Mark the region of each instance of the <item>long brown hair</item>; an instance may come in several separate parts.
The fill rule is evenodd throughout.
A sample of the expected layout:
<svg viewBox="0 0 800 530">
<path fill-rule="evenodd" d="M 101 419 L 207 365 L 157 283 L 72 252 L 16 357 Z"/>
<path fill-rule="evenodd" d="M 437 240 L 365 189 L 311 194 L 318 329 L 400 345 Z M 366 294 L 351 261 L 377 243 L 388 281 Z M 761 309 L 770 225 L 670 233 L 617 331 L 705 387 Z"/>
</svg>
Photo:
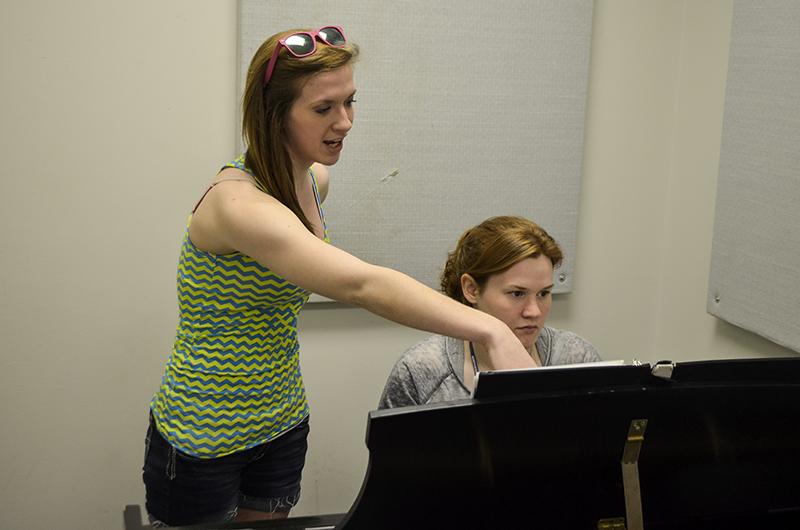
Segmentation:
<svg viewBox="0 0 800 530">
<path fill-rule="evenodd" d="M 305 226 L 313 233 L 313 226 L 301 209 L 295 190 L 292 161 L 287 148 L 285 127 L 288 114 L 308 78 L 317 73 L 341 67 L 356 59 L 359 51 L 357 45 L 349 43 L 342 47 L 332 47 L 318 41 L 315 54 L 301 58 L 296 58 L 282 49 L 268 85 L 264 85 L 265 72 L 271 57 L 281 38 L 305 29 L 295 29 L 279 33 L 268 38 L 255 53 L 248 70 L 242 105 L 243 114 L 242 133 L 246 148 L 245 163 L 248 169 L 252 171 L 259 187 L 293 211 Z"/>
<path fill-rule="evenodd" d="M 467 305 L 471 305 L 464 297 L 461 287 L 461 276 L 466 273 L 473 278 L 482 290 L 491 275 L 502 273 L 525 258 L 535 258 L 543 255 L 549 258 L 554 268 L 561 264 L 563 256 L 557 243 L 547 232 L 534 222 L 518 216 L 496 216 L 488 219 L 464 232 L 460 238 L 453 252 L 449 253 L 441 278 L 441 289 L 446 295 Z"/>
</svg>

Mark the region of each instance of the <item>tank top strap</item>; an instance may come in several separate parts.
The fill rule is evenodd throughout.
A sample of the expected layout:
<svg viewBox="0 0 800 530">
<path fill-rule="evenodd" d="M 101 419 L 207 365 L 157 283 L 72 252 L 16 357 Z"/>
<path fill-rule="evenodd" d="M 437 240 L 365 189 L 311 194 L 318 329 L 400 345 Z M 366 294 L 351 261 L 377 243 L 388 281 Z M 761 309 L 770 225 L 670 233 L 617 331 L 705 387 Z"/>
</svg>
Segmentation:
<svg viewBox="0 0 800 530">
<path fill-rule="evenodd" d="M 254 175 L 251 169 L 246 166 L 246 161 L 245 154 L 243 153 L 236 158 L 227 164 L 226 164 L 220 168 L 220 172 L 221 171 L 228 168 L 235 168 L 243 171 L 253 176 Z"/>
<path fill-rule="evenodd" d="M 317 184 L 316 178 L 313 171 L 309 167 L 309 173 L 311 177 L 313 192 L 314 192 L 315 200 L 318 211 L 323 227 L 323 237 L 324 241 L 329 242 L 327 226 L 324 215 L 322 210 L 321 201 Z"/>
<path fill-rule="evenodd" d="M 235 168 L 245 172 L 252 176 L 254 176 L 252 172 L 245 164 L 245 154 L 243 153 L 230 162 L 224 165 L 220 168 L 220 172 L 228 168 Z M 221 182 L 230 181 L 248 181 L 248 179 L 236 178 L 224 178 L 216 181 L 209 185 L 204 192 L 193 208 L 191 212 L 193 215 L 206 196 L 214 186 Z"/>
<path fill-rule="evenodd" d="M 252 182 L 248 179 L 238 178 L 224 178 L 226 179 L 221 179 L 214 182 L 209 185 L 204 192 L 201 197 L 197 202 L 191 212 L 194 213 L 208 193 L 210 192 L 213 187 L 222 182 L 231 181 L 235 181 Z"/>
</svg>

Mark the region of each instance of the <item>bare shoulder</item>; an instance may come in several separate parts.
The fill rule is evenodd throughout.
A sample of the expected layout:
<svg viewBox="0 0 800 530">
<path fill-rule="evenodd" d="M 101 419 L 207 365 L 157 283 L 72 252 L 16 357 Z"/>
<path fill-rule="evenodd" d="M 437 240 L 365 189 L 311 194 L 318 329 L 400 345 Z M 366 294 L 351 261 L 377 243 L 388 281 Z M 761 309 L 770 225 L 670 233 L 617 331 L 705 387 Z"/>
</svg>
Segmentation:
<svg viewBox="0 0 800 530">
<path fill-rule="evenodd" d="M 317 186 L 320 197 L 320 201 L 323 202 L 327 196 L 329 188 L 329 172 L 328 167 L 318 163 L 314 163 L 311 167 Z"/>
<path fill-rule="evenodd" d="M 277 199 L 259 189 L 254 182 L 234 178 L 228 179 L 222 174 L 200 205 L 190 226 L 190 238 L 199 249 L 216 254 L 240 253 L 248 256 L 277 275 L 294 284 L 332 299 L 355 303 L 359 301 L 365 281 L 380 270 L 323 241 L 305 227 L 295 214 Z"/>
<path fill-rule="evenodd" d="M 257 229 L 260 236 L 264 237 L 263 231 L 275 224 L 266 221 L 274 220 L 277 222 L 284 221 L 286 217 L 296 220 L 296 216 L 284 205 L 275 198 L 258 188 L 254 182 L 242 180 L 225 180 L 217 183 L 209 192 L 207 198 L 210 216 L 220 230 L 224 232 Z"/>
<path fill-rule="evenodd" d="M 250 175 L 235 168 L 225 168 L 215 179 L 193 215 L 190 230 L 190 236 L 195 246 L 204 251 L 217 254 L 226 254 L 239 250 L 230 238 L 231 230 L 245 230 L 252 221 L 252 213 L 255 208 L 262 216 L 270 211 L 279 212 L 286 209 L 279 201 L 259 189 Z"/>
</svg>

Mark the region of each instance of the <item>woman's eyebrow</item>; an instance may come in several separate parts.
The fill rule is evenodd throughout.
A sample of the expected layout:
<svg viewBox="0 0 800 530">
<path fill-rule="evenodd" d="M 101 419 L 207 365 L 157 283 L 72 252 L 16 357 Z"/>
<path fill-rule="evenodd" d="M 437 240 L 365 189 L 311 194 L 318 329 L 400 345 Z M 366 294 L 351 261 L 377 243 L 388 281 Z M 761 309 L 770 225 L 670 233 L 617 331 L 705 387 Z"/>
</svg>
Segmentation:
<svg viewBox="0 0 800 530">
<path fill-rule="evenodd" d="M 316 105 L 325 104 L 332 104 L 336 102 L 337 100 L 329 98 L 323 98 L 321 99 L 312 101 L 311 104 L 312 106 Z M 344 101 L 351 99 L 355 96 L 357 91 L 353 91 L 351 94 L 344 98 Z"/>
</svg>

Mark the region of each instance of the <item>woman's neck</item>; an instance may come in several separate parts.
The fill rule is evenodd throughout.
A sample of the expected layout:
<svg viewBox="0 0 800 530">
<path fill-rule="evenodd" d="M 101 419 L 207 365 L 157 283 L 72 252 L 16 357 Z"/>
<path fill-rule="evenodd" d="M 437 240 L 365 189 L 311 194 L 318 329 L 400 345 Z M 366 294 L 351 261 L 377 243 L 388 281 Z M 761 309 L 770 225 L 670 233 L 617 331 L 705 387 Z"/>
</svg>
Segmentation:
<svg viewBox="0 0 800 530">
<path fill-rule="evenodd" d="M 293 158 L 292 161 L 293 177 L 296 182 L 301 181 L 304 179 L 308 178 L 309 169 L 313 163 L 296 162 Z"/>
</svg>

